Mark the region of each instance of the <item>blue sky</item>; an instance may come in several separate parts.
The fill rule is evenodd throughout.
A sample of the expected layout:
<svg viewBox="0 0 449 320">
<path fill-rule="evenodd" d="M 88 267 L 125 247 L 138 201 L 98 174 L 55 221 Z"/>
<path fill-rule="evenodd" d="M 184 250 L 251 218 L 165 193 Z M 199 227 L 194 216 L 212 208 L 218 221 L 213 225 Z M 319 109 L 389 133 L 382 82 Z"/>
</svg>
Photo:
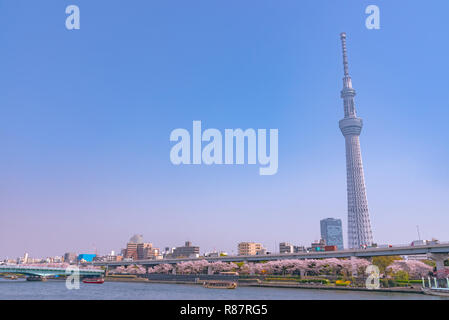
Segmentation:
<svg viewBox="0 0 449 320">
<path fill-rule="evenodd" d="M 448 1 L 284 1 L 130 1 L 46 1 L 0 0 L 0 257 L 16 257 L 26 251 L 32 256 L 60 255 L 67 251 L 104 253 L 122 248 L 133 234 L 139 233 L 159 247 L 182 245 L 186 239 L 201 246 L 201 252 L 220 249 L 235 253 L 238 241 L 258 241 L 271 250 L 282 240 L 305 245 L 320 237 L 319 220 L 328 217 L 342 218 L 346 236 L 346 182 L 344 141 L 337 124 L 344 114 L 340 93 L 343 75 L 339 32 L 348 32 L 349 67 L 356 93 L 356 109 L 364 122 L 361 143 L 374 240 L 379 243 L 407 243 L 417 238 L 416 225 L 420 225 L 421 238 L 449 240 L 447 229 L 449 222 L 449 84 Z M 173 166 L 169 159 L 171 130 L 179 128 L 191 129 L 193 120 L 201 120 L 204 128 L 279 128 L 279 170 L 275 176 L 259 176 L 258 165 L 230 166 Z M 81 30 L 68 31 L 65 27 L 65 6 L 77 4 L 81 11 Z M 365 29 L 365 7 L 371 3 L 380 6 L 381 30 Z"/>
</svg>

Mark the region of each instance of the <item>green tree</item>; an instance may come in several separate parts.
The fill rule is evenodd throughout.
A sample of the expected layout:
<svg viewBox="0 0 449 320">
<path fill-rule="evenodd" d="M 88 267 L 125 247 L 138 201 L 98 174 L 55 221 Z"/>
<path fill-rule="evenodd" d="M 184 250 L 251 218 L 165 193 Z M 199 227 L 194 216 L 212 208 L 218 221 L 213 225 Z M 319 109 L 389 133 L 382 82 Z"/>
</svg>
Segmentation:
<svg viewBox="0 0 449 320">
<path fill-rule="evenodd" d="M 399 256 L 376 256 L 378 257 L 373 257 L 372 260 L 373 265 L 376 265 L 379 269 L 380 273 L 385 273 L 385 269 L 391 264 L 396 260 L 401 260 L 403 259 Z"/>
<path fill-rule="evenodd" d="M 422 262 L 432 267 L 436 267 L 436 265 L 435 261 L 431 260 L 422 260 Z"/>
<path fill-rule="evenodd" d="M 409 282 L 409 275 L 406 271 L 402 270 L 399 270 L 401 271 L 397 271 L 394 275 L 394 279 L 397 281 Z"/>
</svg>

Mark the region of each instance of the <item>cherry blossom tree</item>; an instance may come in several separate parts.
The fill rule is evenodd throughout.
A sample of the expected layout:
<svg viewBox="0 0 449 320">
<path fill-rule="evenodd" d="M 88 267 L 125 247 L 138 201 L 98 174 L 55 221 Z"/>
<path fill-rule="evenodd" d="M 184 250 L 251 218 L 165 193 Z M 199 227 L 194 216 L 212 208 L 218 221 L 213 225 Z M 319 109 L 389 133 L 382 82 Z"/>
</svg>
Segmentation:
<svg viewBox="0 0 449 320">
<path fill-rule="evenodd" d="M 345 259 L 330 258 L 328 259 L 290 259 L 264 262 L 260 263 L 231 263 L 219 261 L 217 262 L 209 262 L 203 259 L 199 260 L 187 261 L 179 263 L 174 266 L 167 264 L 161 264 L 148 269 L 148 273 L 171 273 L 175 267 L 178 274 L 199 274 L 206 273 L 210 267 L 213 273 L 216 273 L 235 270 L 241 274 L 274 275 L 306 275 L 310 276 L 329 275 L 337 276 L 341 275 L 350 276 L 354 271 L 361 275 L 365 274 L 365 268 L 371 264 L 368 260 L 359 258 Z M 396 260 L 391 265 L 386 268 L 388 273 L 393 274 L 401 271 L 405 271 L 412 277 L 417 278 L 428 275 L 433 268 L 420 261 L 408 260 Z M 146 272 L 144 266 L 135 265 L 131 265 L 127 267 L 118 267 L 110 271 L 112 273 L 119 273 L 142 274 Z M 445 271 L 445 274 L 449 274 L 449 271 Z"/>
<path fill-rule="evenodd" d="M 135 265 L 130 265 L 125 268 L 125 273 L 132 274 L 136 274 L 137 272 L 137 270 L 135 269 L 137 269 Z"/>
<path fill-rule="evenodd" d="M 238 272 L 241 274 L 250 274 L 254 273 L 254 264 L 252 263 L 242 263 L 238 268 Z"/>
<path fill-rule="evenodd" d="M 137 274 L 146 274 L 146 268 L 140 265 L 136 265 L 135 268 L 136 275 Z"/>
<path fill-rule="evenodd" d="M 231 262 L 231 263 L 222 262 L 220 261 L 216 261 L 218 262 L 209 263 L 209 266 L 207 267 L 211 267 L 213 273 L 217 273 L 221 272 L 232 271 L 236 269 L 237 267 L 237 265 Z"/>
<path fill-rule="evenodd" d="M 445 268 L 441 270 L 437 271 L 437 277 L 440 278 L 448 278 L 449 276 L 449 268 L 445 267 L 447 268 Z"/>
<path fill-rule="evenodd" d="M 156 266 L 152 268 L 149 268 L 148 273 L 156 273 L 167 274 L 173 271 L 173 266 L 169 264 L 161 264 Z"/>
<path fill-rule="evenodd" d="M 110 273 L 115 274 L 120 274 L 125 273 L 126 269 L 124 266 L 118 266 L 120 267 L 116 267 L 115 269 L 110 270 Z"/>
<path fill-rule="evenodd" d="M 432 267 L 426 264 L 421 261 L 415 260 L 396 260 L 390 265 L 386 268 L 386 273 L 394 274 L 400 271 L 404 271 L 408 273 L 410 277 L 415 279 L 428 276 L 429 272 L 433 271 Z"/>
<path fill-rule="evenodd" d="M 176 266 L 177 273 L 184 274 L 199 274 L 204 273 L 205 269 L 209 266 L 209 262 L 205 260 L 201 260 L 197 261 L 189 261 L 178 263 Z"/>
</svg>

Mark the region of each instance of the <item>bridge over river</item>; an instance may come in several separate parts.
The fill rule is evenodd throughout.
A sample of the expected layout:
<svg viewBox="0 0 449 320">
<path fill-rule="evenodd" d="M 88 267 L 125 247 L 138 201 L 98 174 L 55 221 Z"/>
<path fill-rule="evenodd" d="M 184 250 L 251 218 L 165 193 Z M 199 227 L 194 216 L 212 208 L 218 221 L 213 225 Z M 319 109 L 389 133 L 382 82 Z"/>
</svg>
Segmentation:
<svg viewBox="0 0 449 320">
<path fill-rule="evenodd" d="M 49 267 L 32 266 L 10 265 L 6 265 L 4 266 L 0 266 L 0 273 L 6 273 L 21 274 L 33 277 L 39 277 L 43 278 L 51 276 L 59 276 L 68 275 L 72 272 L 65 268 Z M 87 269 L 79 268 L 79 275 L 82 277 L 98 277 L 104 275 L 105 271 L 100 269 Z"/>
</svg>

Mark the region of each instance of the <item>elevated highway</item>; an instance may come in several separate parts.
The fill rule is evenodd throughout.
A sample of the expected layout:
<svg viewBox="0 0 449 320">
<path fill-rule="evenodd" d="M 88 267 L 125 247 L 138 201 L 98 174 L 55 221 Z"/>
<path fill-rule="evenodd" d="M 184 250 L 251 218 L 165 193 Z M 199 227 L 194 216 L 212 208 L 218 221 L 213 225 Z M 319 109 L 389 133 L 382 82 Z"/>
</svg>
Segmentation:
<svg viewBox="0 0 449 320">
<path fill-rule="evenodd" d="M 254 262 L 280 260 L 293 259 L 314 259 L 337 258 L 349 258 L 353 257 L 364 258 L 369 258 L 377 256 L 389 256 L 398 255 L 402 256 L 427 254 L 429 258 L 439 261 L 447 259 L 449 254 L 449 243 L 441 243 L 443 244 L 412 246 L 395 246 L 387 248 L 382 248 L 352 249 L 337 251 L 327 251 L 296 253 L 278 254 L 239 256 L 208 257 L 192 258 L 162 259 L 127 261 L 103 262 L 97 261 L 90 264 L 97 266 L 103 266 L 112 267 L 133 265 L 152 266 L 160 264 L 174 264 L 187 261 L 197 261 L 201 259 L 211 262 L 221 261 L 224 262 Z"/>
</svg>

